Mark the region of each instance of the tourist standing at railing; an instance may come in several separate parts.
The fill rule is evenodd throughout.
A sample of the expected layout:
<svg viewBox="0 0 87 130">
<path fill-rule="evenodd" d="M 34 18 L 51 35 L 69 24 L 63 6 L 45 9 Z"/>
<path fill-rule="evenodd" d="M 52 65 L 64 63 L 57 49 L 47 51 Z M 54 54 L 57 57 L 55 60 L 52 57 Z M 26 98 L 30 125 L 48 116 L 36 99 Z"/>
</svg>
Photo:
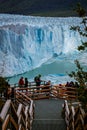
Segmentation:
<svg viewBox="0 0 87 130">
<path fill-rule="evenodd" d="M 25 78 L 25 85 L 23 86 L 28 87 L 28 80 L 29 79 Z"/>
<path fill-rule="evenodd" d="M 24 78 L 22 77 L 20 78 L 18 83 L 19 87 L 24 87 Z"/>
<path fill-rule="evenodd" d="M 41 89 L 40 88 L 41 82 L 41 75 L 40 74 L 34 78 L 34 80 L 36 84 L 37 90 Z"/>
<path fill-rule="evenodd" d="M 51 86 L 51 81 L 50 80 L 46 82 L 46 86 L 48 87 L 45 88 L 49 89 Z"/>
<path fill-rule="evenodd" d="M 46 87 L 43 89 L 48 89 L 50 90 L 46 92 L 46 96 L 50 96 L 50 91 L 51 85 L 51 81 L 49 81 L 51 80 L 47 81 L 45 85 Z"/>
<path fill-rule="evenodd" d="M 65 87 L 70 87 L 70 84 L 67 80 L 67 84 L 66 82 Z"/>
</svg>

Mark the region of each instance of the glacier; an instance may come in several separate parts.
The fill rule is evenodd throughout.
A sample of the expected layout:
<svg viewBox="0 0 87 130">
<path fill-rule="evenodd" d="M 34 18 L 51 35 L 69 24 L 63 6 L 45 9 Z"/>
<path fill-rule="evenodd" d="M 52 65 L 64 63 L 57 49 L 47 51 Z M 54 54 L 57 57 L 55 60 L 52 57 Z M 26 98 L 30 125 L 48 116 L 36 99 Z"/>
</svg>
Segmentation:
<svg viewBox="0 0 87 130">
<path fill-rule="evenodd" d="M 68 69 L 72 68 L 71 71 L 74 67 L 75 69 L 74 62 L 74 61 L 77 55 L 82 61 L 84 64 L 86 62 L 85 58 L 87 57 L 86 52 L 84 57 L 83 53 L 78 52 L 77 49 L 78 45 L 80 45 L 84 39 L 84 38 L 80 36 L 78 32 L 75 31 L 70 29 L 71 25 L 72 26 L 80 25 L 82 19 L 77 17 L 62 17 L 64 18 L 58 17 L 60 18 L 43 17 L 25 16 L 21 15 L 1 14 L 0 15 L 0 75 L 2 76 L 9 77 L 14 76 L 20 74 L 24 74 L 25 72 L 29 72 L 33 77 L 36 73 L 36 72 L 33 74 L 36 68 L 37 73 L 44 71 L 43 72 L 43 76 L 46 75 L 56 73 L 54 72 L 61 73 L 65 73 Z M 83 55 L 84 58 L 81 58 L 81 55 Z M 49 72 L 49 67 L 52 72 Z M 60 72 L 60 68 L 61 67 L 62 68 Z M 68 67 L 67 65 L 68 62 Z M 45 68 L 48 67 L 47 69 Z"/>
</svg>

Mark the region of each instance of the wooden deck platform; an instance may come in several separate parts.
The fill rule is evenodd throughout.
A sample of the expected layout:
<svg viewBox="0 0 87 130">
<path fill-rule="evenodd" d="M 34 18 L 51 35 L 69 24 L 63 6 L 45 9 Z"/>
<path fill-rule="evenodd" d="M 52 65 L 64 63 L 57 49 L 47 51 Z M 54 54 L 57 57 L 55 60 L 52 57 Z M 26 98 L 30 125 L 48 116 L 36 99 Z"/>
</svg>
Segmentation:
<svg viewBox="0 0 87 130">
<path fill-rule="evenodd" d="M 62 105 L 64 102 L 64 100 L 62 99 L 44 99 L 42 100 L 36 100 L 34 101 L 35 105 L 35 116 L 33 121 L 32 130 L 66 130 L 66 126 L 65 121 L 62 117 L 61 112 L 62 114 Z"/>
</svg>

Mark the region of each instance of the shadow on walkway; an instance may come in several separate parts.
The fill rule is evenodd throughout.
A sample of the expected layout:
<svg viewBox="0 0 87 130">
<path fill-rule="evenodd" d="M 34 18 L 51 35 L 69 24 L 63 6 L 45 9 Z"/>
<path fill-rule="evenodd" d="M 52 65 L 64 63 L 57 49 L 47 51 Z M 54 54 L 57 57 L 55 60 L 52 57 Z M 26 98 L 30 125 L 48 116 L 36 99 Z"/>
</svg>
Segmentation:
<svg viewBox="0 0 87 130">
<path fill-rule="evenodd" d="M 64 102 L 64 100 L 60 99 L 45 99 L 41 100 L 37 100 L 33 102 L 35 102 L 35 116 L 34 118 L 32 130 L 66 130 L 66 125 L 64 120 L 61 115 L 62 109 L 62 105 Z"/>
</svg>

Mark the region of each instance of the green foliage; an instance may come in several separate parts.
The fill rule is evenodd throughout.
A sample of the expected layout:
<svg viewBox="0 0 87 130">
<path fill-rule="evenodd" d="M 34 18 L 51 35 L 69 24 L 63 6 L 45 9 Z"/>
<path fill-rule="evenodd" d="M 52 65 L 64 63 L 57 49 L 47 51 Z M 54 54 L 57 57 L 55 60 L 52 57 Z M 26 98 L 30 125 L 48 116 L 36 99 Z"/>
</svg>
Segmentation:
<svg viewBox="0 0 87 130">
<path fill-rule="evenodd" d="M 86 110 L 84 111 L 87 111 L 87 92 L 84 88 L 84 87 L 79 86 L 81 87 L 78 89 L 78 97 L 79 101 L 82 103 L 82 107 Z"/>
<path fill-rule="evenodd" d="M 73 70 L 69 75 L 70 77 L 74 77 L 74 78 L 79 84 L 79 85 L 84 87 L 86 82 L 87 82 L 87 72 L 84 71 L 80 64 L 78 60 L 75 60 L 75 62 L 77 69 L 75 72 Z"/>
<path fill-rule="evenodd" d="M 84 44 L 83 42 L 81 46 L 78 46 L 78 50 L 81 51 L 81 50 L 85 50 L 86 47 L 87 49 L 87 42 L 84 42 Z"/>
<path fill-rule="evenodd" d="M 71 26 L 71 28 L 69 29 L 76 31 L 78 31 L 81 36 L 83 37 L 87 37 L 87 17 L 85 17 L 85 11 L 82 10 L 84 10 L 79 3 L 77 6 L 76 12 L 77 11 L 80 17 L 82 17 L 82 22 L 81 23 L 82 27 L 78 26 Z M 84 51 L 87 47 L 87 40 L 86 42 L 82 42 L 82 45 L 78 46 L 78 50 L 81 51 L 81 50 Z M 83 12 L 84 12 L 84 13 L 83 14 Z"/>
<path fill-rule="evenodd" d="M 87 90 L 86 89 L 87 85 L 86 87 L 87 79 L 87 72 L 85 71 L 84 70 L 81 66 L 78 60 L 75 60 L 75 62 L 77 69 L 75 72 L 73 70 L 69 75 L 70 77 L 74 77 L 75 80 L 79 83 L 78 94 L 78 98 L 81 103 L 82 103 L 82 107 L 87 111 Z M 75 26 L 70 28 L 72 29 L 70 30 L 78 31 L 81 36 L 86 37 L 87 37 L 87 18 L 84 17 L 82 20 L 81 24 L 84 25 L 82 27 L 84 28 L 79 27 L 81 26 L 76 26 L 75 28 Z M 85 15 L 85 11 L 81 6 L 79 3 L 77 6 L 77 9 L 76 10 L 80 17 L 83 17 Z M 78 50 L 81 51 L 82 51 L 86 50 L 87 46 L 87 40 L 86 42 L 82 42 L 82 45 L 78 46 Z"/>
<path fill-rule="evenodd" d="M 77 13 L 79 16 L 80 17 L 81 17 L 85 16 L 86 12 L 84 9 L 84 7 L 83 9 L 80 3 L 78 3 L 76 9 L 75 9 Z"/>
<path fill-rule="evenodd" d="M 4 92 L 4 90 L 8 87 L 6 79 L 2 77 L 0 77 L 0 93 Z"/>
<path fill-rule="evenodd" d="M 0 76 L 0 94 L 1 94 L 6 91 L 9 86 L 8 83 L 5 78 L 4 78 Z M 0 112 L 3 106 L 5 101 L 1 98 L 0 101 Z"/>
<path fill-rule="evenodd" d="M 77 67 L 77 70 L 74 72 L 73 70 L 69 75 L 70 77 L 74 77 L 74 79 L 78 82 L 80 87 L 78 89 L 78 100 L 82 103 L 82 107 L 86 110 L 87 102 L 87 90 L 84 88 L 86 88 L 87 78 L 87 72 L 84 71 L 80 64 L 78 60 L 75 60 L 75 63 Z"/>
</svg>

